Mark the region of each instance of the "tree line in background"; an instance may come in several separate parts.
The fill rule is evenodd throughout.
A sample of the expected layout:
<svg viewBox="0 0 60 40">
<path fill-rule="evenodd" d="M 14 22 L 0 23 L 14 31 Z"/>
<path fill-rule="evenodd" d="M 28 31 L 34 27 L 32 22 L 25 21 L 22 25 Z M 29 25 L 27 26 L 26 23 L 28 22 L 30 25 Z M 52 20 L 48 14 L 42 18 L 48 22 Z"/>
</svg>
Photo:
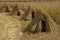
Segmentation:
<svg viewBox="0 0 60 40">
<path fill-rule="evenodd" d="M 17 1 L 18 2 L 37 2 L 48 1 L 60 1 L 60 0 L 0 0 L 0 2 L 4 2 L 2 1 L 9 2 L 7 1 L 13 2 Z"/>
</svg>

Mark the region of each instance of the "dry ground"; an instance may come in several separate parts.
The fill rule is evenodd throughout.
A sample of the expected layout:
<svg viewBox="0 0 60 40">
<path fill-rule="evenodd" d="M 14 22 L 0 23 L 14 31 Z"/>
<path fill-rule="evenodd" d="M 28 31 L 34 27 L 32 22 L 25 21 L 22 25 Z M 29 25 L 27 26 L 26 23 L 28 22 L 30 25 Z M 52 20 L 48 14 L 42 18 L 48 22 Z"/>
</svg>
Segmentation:
<svg viewBox="0 0 60 40">
<path fill-rule="evenodd" d="M 9 16 L 8 13 L 2 12 L 4 13 L 0 13 L 0 40 L 60 40 L 60 21 L 59 23 L 60 19 L 60 5 L 59 4 L 60 2 L 21 2 L 19 3 L 20 2 L 17 3 L 20 9 L 24 11 L 26 10 L 29 5 L 31 5 L 33 9 L 34 8 L 38 8 L 39 10 L 39 7 L 42 11 L 43 13 L 45 9 L 45 13 L 46 11 L 48 15 L 49 13 L 50 21 L 50 26 L 52 30 L 50 33 L 44 33 L 46 32 L 41 33 L 43 32 L 39 32 L 36 34 L 32 34 L 22 33 L 22 31 L 21 30 L 25 28 L 25 25 L 26 27 L 29 23 L 29 21 L 22 21 L 17 19 L 21 16 L 15 16 L 17 15 L 13 16 Z M 11 7 L 14 7 L 11 5 L 14 5 L 13 1 L 11 4 L 10 2 Z"/>
</svg>

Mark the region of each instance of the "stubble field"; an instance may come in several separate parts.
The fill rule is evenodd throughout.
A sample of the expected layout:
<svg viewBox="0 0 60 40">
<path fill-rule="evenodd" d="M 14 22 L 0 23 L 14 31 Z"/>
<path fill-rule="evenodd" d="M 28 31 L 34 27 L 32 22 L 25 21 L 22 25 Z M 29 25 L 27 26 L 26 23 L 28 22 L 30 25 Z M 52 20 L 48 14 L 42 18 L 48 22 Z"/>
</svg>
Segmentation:
<svg viewBox="0 0 60 40">
<path fill-rule="evenodd" d="M 17 14 L 9 15 L 13 12 L 0 12 L 0 40 L 60 40 L 60 2 L 56 1 L 52 2 L 18 2 L 14 3 L 12 2 L 8 2 L 6 3 L 10 6 L 8 7 L 11 7 L 12 10 L 13 6 L 17 4 L 20 11 L 21 11 L 21 15 L 18 16 Z M 22 32 L 22 30 L 24 30 L 27 26 L 28 25 L 30 24 L 30 21 L 25 21 L 22 19 L 21 21 L 21 18 L 23 15 L 27 10 L 30 5 L 32 9 L 33 7 L 34 10 L 39 9 L 41 9 L 41 12 L 46 16 L 49 21 L 48 20 L 49 26 L 51 31 L 49 32 L 39 32 L 34 34 L 26 32 L 27 33 Z M 1 2 L 0 5 L 0 9 L 1 7 L 4 3 Z M 28 13 L 27 12 L 27 14 L 28 14 Z M 49 17 L 49 18 L 48 19 L 48 17 Z"/>
</svg>

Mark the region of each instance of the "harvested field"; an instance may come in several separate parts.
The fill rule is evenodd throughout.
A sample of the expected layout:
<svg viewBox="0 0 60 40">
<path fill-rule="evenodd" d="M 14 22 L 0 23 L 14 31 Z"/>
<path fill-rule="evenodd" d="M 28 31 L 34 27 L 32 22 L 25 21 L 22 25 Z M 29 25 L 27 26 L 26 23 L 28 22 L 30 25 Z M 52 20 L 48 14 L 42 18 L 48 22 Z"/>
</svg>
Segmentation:
<svg viewBox="0 0 60 40">
<path fill-rule="evenodd" d="M 60 40 L 60 5 L 59 4 L 60 2 L 56 1 L 52 2 L 15 2 L 17 3 L 11 2 L 7 2 L 5 5 L 4 2 L 0 3 L 0 40 Z M 6 7 L 3 6 L 4 4 L 5 6 Z M 7 10 L 8 8 L 8 12 Z"/>
</svg>

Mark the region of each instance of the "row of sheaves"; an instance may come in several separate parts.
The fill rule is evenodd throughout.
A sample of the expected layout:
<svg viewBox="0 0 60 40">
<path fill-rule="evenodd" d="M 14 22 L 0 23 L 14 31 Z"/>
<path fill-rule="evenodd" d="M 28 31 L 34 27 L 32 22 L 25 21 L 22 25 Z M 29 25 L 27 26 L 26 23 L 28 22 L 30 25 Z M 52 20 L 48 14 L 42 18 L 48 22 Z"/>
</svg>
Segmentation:
<svg viewBox="0 0 60 40">
<path fill-rule="evenodd" d="M 49 25 L 48 21 L 47 20 L 47 19 L 43 13 L 42 15 L 40 8 L 39 10 L 35 9 L 37 10 L 33 10 L 29 5 L 26 11 L 25 11 L 23 16 L 22 17 L 23 21 L 24 19 L 25 21 L 30 13 L 31 15 L 32 22 L 31 20 L 30 24 L 28 24 L 27 28 L 22 31 L 24 32 L 34 33 L 41 32 L 50 32 L 51 31 Z M 20 10 L 19 12 L 19 9 L 17 5 L 16 4 L 13 8 L 9 8 L 11 7 L 6 4 L 2 5 L 0 8 L 0 12 L 11 12 L 13 16 L 15 13 L 18 17 L 19 16 L 22 14 Z M 36 26 L 35 27 L 35 25 L 36 25 Z"/>
</svg>

